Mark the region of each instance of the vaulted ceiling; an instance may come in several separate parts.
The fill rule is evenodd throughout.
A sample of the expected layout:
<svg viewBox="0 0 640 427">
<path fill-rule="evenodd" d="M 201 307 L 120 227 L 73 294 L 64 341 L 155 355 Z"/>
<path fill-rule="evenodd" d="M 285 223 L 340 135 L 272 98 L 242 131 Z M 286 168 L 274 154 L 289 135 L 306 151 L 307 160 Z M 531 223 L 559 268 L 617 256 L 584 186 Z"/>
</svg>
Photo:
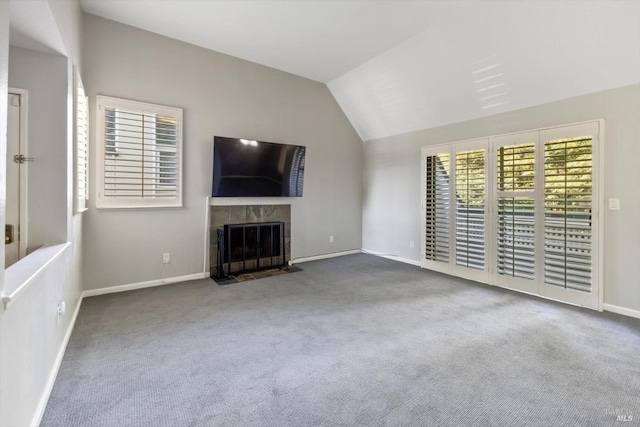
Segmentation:
<svg viewBox="0 0 640 427">
<path fill-rule="evenodd" d="M 322 82 L 328 82 L 431 26 L 445 13 L 455 8 L 454 3 L 421 1 L 341 1 L 329 0 L 281 1 L 250 0 L 236 1 L 168 0 L 81 0 L 83 11 L 210 49 Z"/>
<path fill-rule="evenodd" d="M 487 1 L 365 0 L 215 0 L 80 0 L 84 11 L 203 47 L 325 83 L 329 88 L 360 136 L 364 141 L 457 122 L 640 82 L 640 1 L 537 1 L 533 0 Z M 38 4 L 37 13 L 46 15 L 46 0 L 12 1 L 12 44 L 34 45 L 25 34 L 35 30 L 28 22 L 25 4 Z M 49 37 L 36 35 L 44 45 Z M 60 51 L 56 46 L 47 46 L 54 51 Z"/>
<path fill-rule="evenodd" d="M 497 2 L 478 2 L 475 7 L 424 31 L 328 83 L 329 87 L 364 141 L 454 123 L 614 88 L 640 83 L 640 1 L 589 1 L 585 2 L 501 1 Z"/>
</svg>

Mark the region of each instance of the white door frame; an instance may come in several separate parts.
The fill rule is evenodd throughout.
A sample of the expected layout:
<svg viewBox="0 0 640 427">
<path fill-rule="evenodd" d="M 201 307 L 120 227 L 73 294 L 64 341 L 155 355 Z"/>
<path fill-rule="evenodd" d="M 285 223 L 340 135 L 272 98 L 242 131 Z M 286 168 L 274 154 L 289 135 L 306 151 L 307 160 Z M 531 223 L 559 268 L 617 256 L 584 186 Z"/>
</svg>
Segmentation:
<svg viewBox="0 0 640 427">
<path fill-rule="evenodd" d="M 604 198 L 602 194 L 602 175 L 603 163 L 601 146 L 603 140 L 604 124 L 603 120 L 587 122 L 577 123 L 554 127 L 540 130 L 540 141 L 543 151 L 545 141 L 556 139 L 569 138 L 584 135 L 592 135 L 592 201 L 591 205 L 592 213 L 591 231 L 592 239 L 597 240 L 597 245 L 592 243 L 592 260 L 591 264 L 592 272 L 592 287 L 589 293 L 568 289 L 560 289 L 546 284 L 544 280 L 544 267 L 541 265 L 539 287 L 538 292 L 541 296 L 603 311 L 603 278 L 602 259 L 604 240 L 601 232 L 603 223 L 602 212 Z M 539 245 L 537 258 L 544 259 L 544 245 Z M 539 225 L 539 234 L 544 236 L 544 221 L 542 218 Z M 544 209 L 544 195 L 540 194 L 542 209 Z M 544 175 L 543 170 L 538 175 Z M 541 180 L 544 186 L 544 176 Z"/>
<path fill-rule="evenodd" d="M 19 238 L 19 256 L 21 260 L 27 254 L 28 234 L 28 201 L 27 197 L 28 193 L 28 162 L 21 163 L 19 181 L 20 179 L 19 194 L 20 200 L 19 213 L 20 223 L 17 231 Z M 16 95 L 20 96 L 20 110 L 19 137 L 20 153 L 25 157 L 29 157 L 28 154 L 28 90 L 9 87 L 8 92 L 9 95 Z M 7 163 L 14 160 L 7 158 Z"/>
</svg>

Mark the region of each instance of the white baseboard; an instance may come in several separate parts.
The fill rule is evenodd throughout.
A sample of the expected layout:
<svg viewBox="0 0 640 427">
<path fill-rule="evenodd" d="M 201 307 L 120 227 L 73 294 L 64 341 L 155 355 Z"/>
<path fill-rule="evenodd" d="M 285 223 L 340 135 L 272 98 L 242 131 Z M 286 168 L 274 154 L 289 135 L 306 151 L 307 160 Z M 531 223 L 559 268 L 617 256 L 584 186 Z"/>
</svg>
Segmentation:
<svg viewBox="0 0 640 427">
<path fill-rule="evenodd" d="M 80 296 L 69 325 L 57 354 L 55 361 L 50 373 L 43 393 L 41 397 L 31 422 L 31 426 L 35 427 L 39 426 L 45 411 L 50 395 L 52 391 L 69 341 L 84 297 Z"/>
<path fill-rule="evenodd" d="M 69 341 L 74 328 L 75 324 L 82 302 L 85 297 L 95 296 L 105 294 L 125 291 L 180 282 L 205 278 L 209 276 L 207 272 L 193 274 L 171 278 L 156 280 L 125 285 L 86 291 L 82 292 L 75 309 L 71 320 L 57 354 L 55 361 L 48 378 L 43 392 L 33 417 L 30 425 L 33 427 L 39 426 L 43 416 L 52 391 Z"/>
<path fill-rule="evenodd" d="M 88 297 L 120 292 L 151 287 L 159 286 L 181 282 L 201 279 L 209 277 L 209 273 L 205 272 L 188 275 L 175 277 L 148 281 L 116 286 L 84 291 L 82 295 L 83 298 Z"/>
<path fill-rule="evenodd" d="M 421 262 L 397 256 L 398 255 L 387 254 L 374 251 L 366 249 L 362 249 L 362 252 L 365 253 L 382 257 L 388 259 L 401 262 L 419 267 L 421 267 Z"/>
<path fill-rule="evenodd" d="M 603 306 L 603 310 L 623 315 L 640 319 L 640 311 L 605 303 Z"/>
<path fill-rule="evenodd" d="M 289 261 L 289 265 L 306 262 L 325 259 L 342 256 L 362 253 L 361 249 L 352 250 L 332 253 L 331 253 L 314 256 L 297 258 Z"/>
</svg>

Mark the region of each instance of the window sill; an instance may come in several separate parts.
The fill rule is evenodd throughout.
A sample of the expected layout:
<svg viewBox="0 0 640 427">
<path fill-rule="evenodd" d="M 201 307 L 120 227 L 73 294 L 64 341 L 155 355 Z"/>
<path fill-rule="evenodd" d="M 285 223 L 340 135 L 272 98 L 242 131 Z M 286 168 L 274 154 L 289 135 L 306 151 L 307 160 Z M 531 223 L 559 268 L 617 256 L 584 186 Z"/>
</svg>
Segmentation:
<svg viewBox="0 0 640 427">
<path fill-rule="evenodd" d="M 17 262 L 5 270 L 5 283 L 3 292 L 1 297 L 5 309 L 20 296 L 37 277 L 57 258 L 70 246 L 70 243 L 64 243 L 41 247 Z"/>
</svg>

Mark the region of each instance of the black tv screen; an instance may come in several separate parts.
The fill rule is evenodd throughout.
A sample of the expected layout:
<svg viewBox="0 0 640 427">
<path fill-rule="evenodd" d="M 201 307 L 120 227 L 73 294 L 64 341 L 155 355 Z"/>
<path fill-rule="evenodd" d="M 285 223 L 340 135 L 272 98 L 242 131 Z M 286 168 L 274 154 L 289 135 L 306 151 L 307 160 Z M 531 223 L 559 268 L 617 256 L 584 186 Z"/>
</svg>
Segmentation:
<svg viewBox="0 0 640 427">
<path fill-rule="evenodd" d="M 302 146 L 267 142 L 244 139 L 215 136 L 214 141 L 212 197 L 301 197 L 303 193 L 303 184 L 306 147 Z"/>
</svg>

